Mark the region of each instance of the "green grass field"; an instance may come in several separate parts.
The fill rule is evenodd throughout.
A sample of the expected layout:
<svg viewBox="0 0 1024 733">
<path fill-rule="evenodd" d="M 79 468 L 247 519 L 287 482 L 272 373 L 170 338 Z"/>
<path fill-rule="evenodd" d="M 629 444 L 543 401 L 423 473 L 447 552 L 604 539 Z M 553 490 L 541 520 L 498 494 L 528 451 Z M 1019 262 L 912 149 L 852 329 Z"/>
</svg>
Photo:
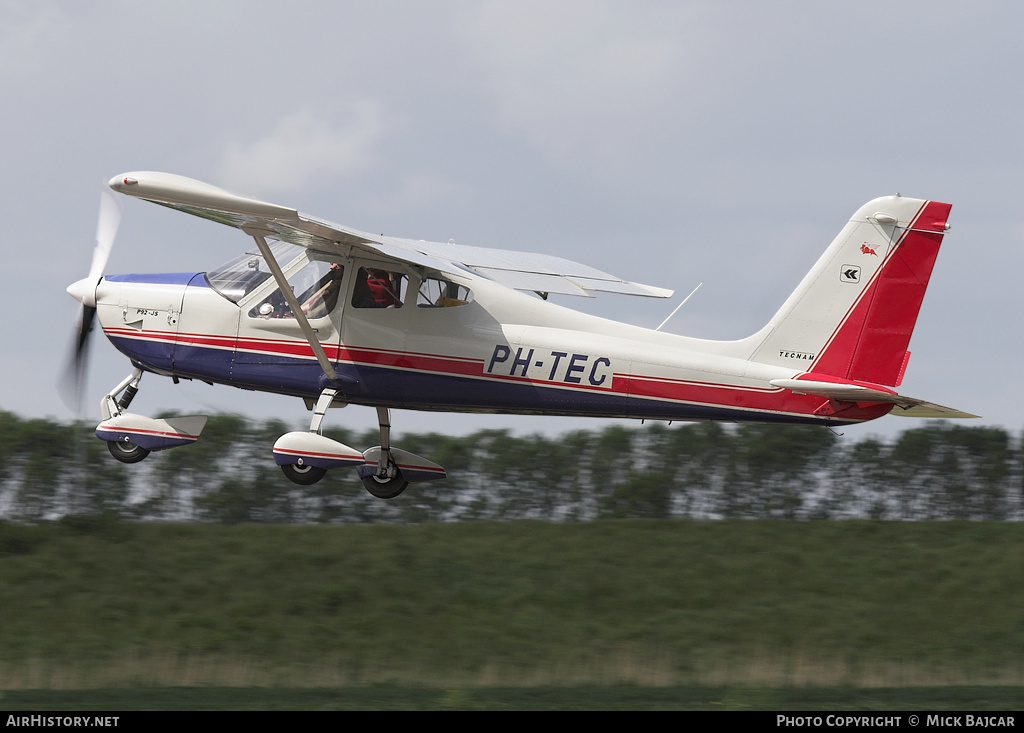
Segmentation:
<svg viewBox="0 0 1024 733">
<path fill-rule="evenodd" d="M 120 708 L 515 708 L 806 709 L 924 707 L 1007 709 L 1024 704 L 1024 527 L 1018 524 L 740 521 L 718 522 L 635 521 L 558 524 L 526 522 L 340 526 L 134 524 L 101 517 L 27 527 L 0 522 L 0 708 L 107 707 Z"/>
</svg>

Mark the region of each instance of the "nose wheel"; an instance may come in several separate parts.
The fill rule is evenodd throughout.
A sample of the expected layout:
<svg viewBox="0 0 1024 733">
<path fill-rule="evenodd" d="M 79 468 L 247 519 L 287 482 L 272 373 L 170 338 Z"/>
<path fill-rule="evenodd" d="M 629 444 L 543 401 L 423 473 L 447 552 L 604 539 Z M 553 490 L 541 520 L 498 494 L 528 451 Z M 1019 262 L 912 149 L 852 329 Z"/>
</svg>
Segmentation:
<svg viewBox="0 0 1024 733">
<path fill-rule="evenodd" d="M 207 421 L 206 416 L 182 416 L 163 418 L 151 418 L 126 411 L 138 390 L 139 382 L 142 376 L 142 368 L 137 368 L 105 396 L 101 404 L 102 422 L 96 427 L 96 436 L 106 442 L 110 454 L 121 463 L 132 464 L 142 461 L 153 451 L 160 451 L 194 443 L 199 437 Z"/>
<path fill-rule="evenodd" d="M 150 451 L 124 440 L 106 442 L 108 450 L 113 457 L 122 463 L 133 464 L 141 461 L 149 455 Z"/>
</svg>

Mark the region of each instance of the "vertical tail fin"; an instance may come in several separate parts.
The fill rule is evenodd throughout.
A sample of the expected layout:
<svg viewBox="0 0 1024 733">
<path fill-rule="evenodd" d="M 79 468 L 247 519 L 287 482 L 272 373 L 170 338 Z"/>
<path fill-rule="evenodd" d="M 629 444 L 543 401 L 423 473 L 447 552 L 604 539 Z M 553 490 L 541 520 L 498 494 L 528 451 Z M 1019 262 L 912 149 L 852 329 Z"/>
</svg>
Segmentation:
<svg viewBox="0 0 1024 733">
<path fill-rule="evenodd" d="M 860 208 L 758 337 L 762 339 L 750 357 L 752 361 L 791 367 L 810 373 L 897 387 L 901 381 L 909 355 L 907 348 L 947 223 L 951 205 L 896 196 L 875 199 Z"/>
</svg>

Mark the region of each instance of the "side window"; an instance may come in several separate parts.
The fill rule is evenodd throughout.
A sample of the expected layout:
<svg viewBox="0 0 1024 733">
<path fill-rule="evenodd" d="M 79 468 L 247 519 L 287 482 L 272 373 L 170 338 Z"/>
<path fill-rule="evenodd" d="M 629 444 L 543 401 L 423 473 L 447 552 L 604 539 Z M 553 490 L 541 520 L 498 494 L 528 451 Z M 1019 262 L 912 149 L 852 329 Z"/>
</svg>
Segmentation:
<svg viewBox="0 0 1024 733">
<path fill-rule="evenodd" d="M 288 282 L 307 318 L 320 318 L 329 314 L 335 307 L 338 301 L 344 269 L 341 265 L 317 260 L 310 262 L 290 278 Z M 295 318 L 280 288 L 279 288 L 249 311 L 249 317 L 268 319 Z"/>
<path fill-rule="evenodd" d="M 441 278 L 426 278 L 422 281 L 417 298 L 417 306 L 422 308 L 451 307 L 465 305 L 473 301 L 472 292 L 466 287 Z"/>
<path fill-rule="evenodd" d="M 400 308 L 404 300 L 408 283 L 407 277 L 402 273 L 373 268 L 360 268 L 357 273 L 353 290 L 352 306 L 358 308 Z"/>
</svg>

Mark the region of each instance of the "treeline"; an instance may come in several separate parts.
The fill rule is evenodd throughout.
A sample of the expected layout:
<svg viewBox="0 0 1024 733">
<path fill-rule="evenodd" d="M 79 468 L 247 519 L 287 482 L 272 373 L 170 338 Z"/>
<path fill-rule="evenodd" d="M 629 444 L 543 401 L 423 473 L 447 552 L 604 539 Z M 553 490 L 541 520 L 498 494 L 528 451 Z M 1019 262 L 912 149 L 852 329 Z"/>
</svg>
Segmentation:
<svg viewBox="0 0 1024 733">
<path fill-rule="evenodd" d="M 970 427 L 940 423 L 905 431 L 891 441 L 840 438 L 823 428 L 704 423 L 570 432 L 554 437 L 488 430 L 462 437 L 429 434 L 401 435 L 397 445 L 446 466 L 448 480 L 413 485 L 399 498 L 384 502 L 367 494 L 352 470 L 333 471 L 313 487 L 300 487 L 288 482 L 274 463 L 270 449 L 277 437 L 295 427 L 278 421 L 255 423 L 231 414 L 211 417 L 200 441 L 188 447 L 156 453 L 137 465 L 123 465 L 111 458 L 89 424 L 65 424 L 0 412 L 0 518 L 29 521 L 95 513 L 127 518 L 219 522 L 404 522 L 531 518 L 550 521 L 582 521 L 601 518 L 745 518 L 942 520 L 957 519 L 1015 521 L 1024 520 L 1024 446 L 1020 438 L 999 427 Z M 337 429 L 326 434 L 361 449 L 379 443 L 376 430 L 360 434 Z"/>
</svg>

